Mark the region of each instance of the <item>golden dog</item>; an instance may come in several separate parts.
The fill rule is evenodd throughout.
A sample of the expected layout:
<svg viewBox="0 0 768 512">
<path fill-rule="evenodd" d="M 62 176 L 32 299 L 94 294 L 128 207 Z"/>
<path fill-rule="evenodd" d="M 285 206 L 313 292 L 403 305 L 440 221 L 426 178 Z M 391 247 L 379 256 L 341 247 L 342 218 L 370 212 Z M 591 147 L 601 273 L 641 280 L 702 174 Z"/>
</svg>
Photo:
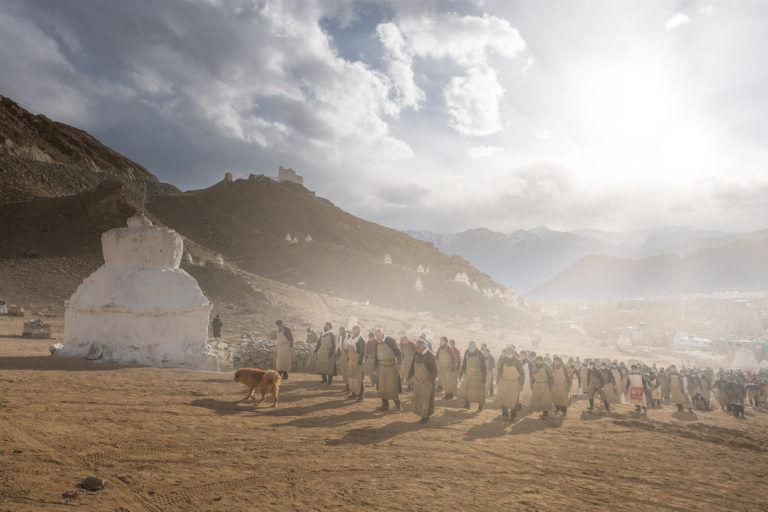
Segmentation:
<svg viewBox="0 0 768 512">
<path fill-rule="evenodd" d="M 267 395 L 270 394 L 274 397 L 274 403 L 272 407 L 276 406 L 278 402 L 279 385 L 281 378 L 279 374 L 274 370 L 264 370 L 256 368 L 241 368 L 235 372 L 234 379 L 249 388 L 249 394 L 242 400 L 255 399 L 254 393 L 257 388 L 261 394 L 261 399 L 255 402 L 257 405 L 264 401 Z"/>
</svg>

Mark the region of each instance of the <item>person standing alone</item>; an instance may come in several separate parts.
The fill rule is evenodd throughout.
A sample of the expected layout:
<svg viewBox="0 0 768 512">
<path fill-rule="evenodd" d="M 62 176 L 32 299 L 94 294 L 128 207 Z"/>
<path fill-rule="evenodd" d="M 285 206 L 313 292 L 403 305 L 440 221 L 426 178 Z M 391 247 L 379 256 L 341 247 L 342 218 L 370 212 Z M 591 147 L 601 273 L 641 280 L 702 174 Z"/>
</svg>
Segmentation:
<svg viewBox="0 0 768 512">
<path fill-rule="evenodd" d="M 221 330 L 223 326 L 223 324 L 218 314 L 215 317 L 212 322 L 212 326 L 213 338 L 221 338 Z"/>
<path fill-rule="evenodd" d="M 292 353 L 294 342 L 292 333 L 288 327 L 284 325 L 281 320 L 276 320 L 277 332 L 276 355 L 276 370 L 284 379 L 288 379 L 288 373 L 291 368 Z"/>
</svg>

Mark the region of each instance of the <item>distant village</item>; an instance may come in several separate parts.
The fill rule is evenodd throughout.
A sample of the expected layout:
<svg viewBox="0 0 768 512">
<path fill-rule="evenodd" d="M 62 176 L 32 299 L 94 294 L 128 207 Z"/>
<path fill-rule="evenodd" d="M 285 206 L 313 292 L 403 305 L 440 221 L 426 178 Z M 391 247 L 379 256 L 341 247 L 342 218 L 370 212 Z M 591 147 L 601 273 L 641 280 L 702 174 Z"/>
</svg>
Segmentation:
<svg viewBox="0 0 768 512">
<path fill-rule="evenodd" d="M 670 350 L 696 361 L 703 362 L 724 359 L 733 360 L 737 351 L 743 349 L 753 354 L 756 362 L 768 361 L 768 296 L 703 296 L 684 298 L 633 299 L 599 302 L 575 301 L 554 301 L 539 305 L 543 314 L 575 330 L 600 340 L 606 345 L 614 345 L 623 352 L 632 353 Z"/>
</svg>

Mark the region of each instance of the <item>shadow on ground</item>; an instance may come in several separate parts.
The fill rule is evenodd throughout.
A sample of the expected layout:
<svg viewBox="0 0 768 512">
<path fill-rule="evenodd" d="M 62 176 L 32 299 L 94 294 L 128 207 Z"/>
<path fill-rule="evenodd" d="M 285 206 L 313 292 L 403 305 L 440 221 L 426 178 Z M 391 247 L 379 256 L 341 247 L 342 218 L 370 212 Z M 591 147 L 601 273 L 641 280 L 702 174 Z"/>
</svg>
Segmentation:
<svg viewBox="0 0 768 512">
<path fill-rule="evenodd" d="M 673 412 L 672 417 L 680 421 L 693 421 L 698 420 L 698 416 L 693 412 L 682 411 L 684 412 Z"/>
<path fill-rule="evenodd" d="M 302 417 L 288 422 L 275 425 L 276 426 L 291 426 L 301 428 L 325 428 L 335 427 L 381 416 L 373 411 L 356 410 L 340 415 L 316 417 Z"/>
<path fill-rule="evenodd" d="M 21 356 L 17 357 L 0 357 L 0 370 L 29 370 L 52 371 L 107 371 L 116 370 L 124 368 L 138 368 L 143 366 L 118 363 L 110 361 L 90 361 L 80 358 L 74 358 L 43 356 Z"/>
<path fill-rule="evenodd" d="M 563 422 L 563 418 L 550 416 L 549 418 L 545 419 L 537 418 L 526 418 L 513 426 L 510 430 L 509 433 L 513 435 L 525 434 L 529 434 L 543 430 L 560 428 Z"/>
</svg>

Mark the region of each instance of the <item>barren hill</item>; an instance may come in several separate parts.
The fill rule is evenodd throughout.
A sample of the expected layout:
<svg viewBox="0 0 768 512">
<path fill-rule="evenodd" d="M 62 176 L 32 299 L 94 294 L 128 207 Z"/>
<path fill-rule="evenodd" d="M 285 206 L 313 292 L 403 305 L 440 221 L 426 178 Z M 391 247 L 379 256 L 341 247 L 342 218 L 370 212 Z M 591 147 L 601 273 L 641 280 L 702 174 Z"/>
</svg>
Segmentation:
<svg viewBox="0 0 768 512">
<path fill-rule="evenodd" d="M 417 240 L 401 232 L 356 218 L 300 185 L 253 175 L 249 178 L 234 181 L 224 180 L 209 188 L 180 195 L 154 196 L 146 205 L 151 214 L 186 237 L 223 255 L 226 260 L 247 271 L 293 285 L 336 296 L 401 308 L 481 315 L 489 313 L 509 314 L 513 311 L 498 298 L 488 299 L 481 290 L 503 291 L 503 287 L 459 257 L 445 255 L 429 243 Z M 456 274 L 466 273 L 470 284 L 477 283 L 477 289 L 455 281 Z M 418 278 L 424 290 L 414 289 Z M 392 264 L 385 264 L 385 255 L 390 255 Z"/>
<path fill-rule="evenodd" d="M 429 243 L 418 241 L 400 232 L 356 218 L 299 185 L 255 176 L 245 180 L 225 180 L 207 189 L 182 194 L 173 186 L 162 184 L 145 169 L 108 148 L 83 131 L 28 112 L 6 98 L 0 97 L 0 264 L 0 297 L 60 315 L 64 303 L 84 278 L 103 263 L 99 238 L 104 230 L 125 225 L 126 218 L 136 212 L 147 183 L 147 211 L 151 218 L 178 231 L 185 239 L 185 247 L 196 263 L 223 254 L 227 264 L 222 268 L 184 264 L 197 279 L 217 309 L 236 323 L 250 314 L 249 328 L 263 326 L 265 319 L 278 315 L 300 319 L 303 300 L 316 312 L 329 297 L 360 303 L 419 311 L 512 319 L 519 313 L 497 296 L 490 298 L 483 294 L 503 288 L 459 257 L 447 257 Z M 277 305 L 263 289 L 279 289 L 285 301 Z M 466 274 L 466 284 L 454 281 L 456 274 Z M 391 255 L 392 264 L 384 264 L 385 254 Z M 291 234 L 291 244 L 285 241 L 286 232 Z M 415 289 L 419 279 L 423 289 Z"/>
<path fill-rule="evenodd" d="M 102 144 L 88 133 L 68 125 L 53 121 L 42 115 L 33 115 L 8 98 L 0 96 L 0 203 L 4 203 L 28 200 L 38 196 L 56 197 L 74 194 L 96 187 L 106 182 L 122 183 L 125 187 L 124 195 L 133 202 L 138 202 L 144 193 L 145 185 L 147 195 L 175 193 L 179 190 L 171 185 L 162 183 L 143 167 Z"/>
<path fill-rule="evenodd" d="M 673 255 L 659 256 L 635 260 L 598 256 L 586 256 L 551 280 L 532 292 L 532 296 L 540 298 L 578 298 L 607 299 L 629 297 L 651 297 L 721 292 L 740 292 L 765 291 L 768 287 L 768 240 L 739 240 L 724 247 L 698 250 L 684 257 Z"/>
</svg>

